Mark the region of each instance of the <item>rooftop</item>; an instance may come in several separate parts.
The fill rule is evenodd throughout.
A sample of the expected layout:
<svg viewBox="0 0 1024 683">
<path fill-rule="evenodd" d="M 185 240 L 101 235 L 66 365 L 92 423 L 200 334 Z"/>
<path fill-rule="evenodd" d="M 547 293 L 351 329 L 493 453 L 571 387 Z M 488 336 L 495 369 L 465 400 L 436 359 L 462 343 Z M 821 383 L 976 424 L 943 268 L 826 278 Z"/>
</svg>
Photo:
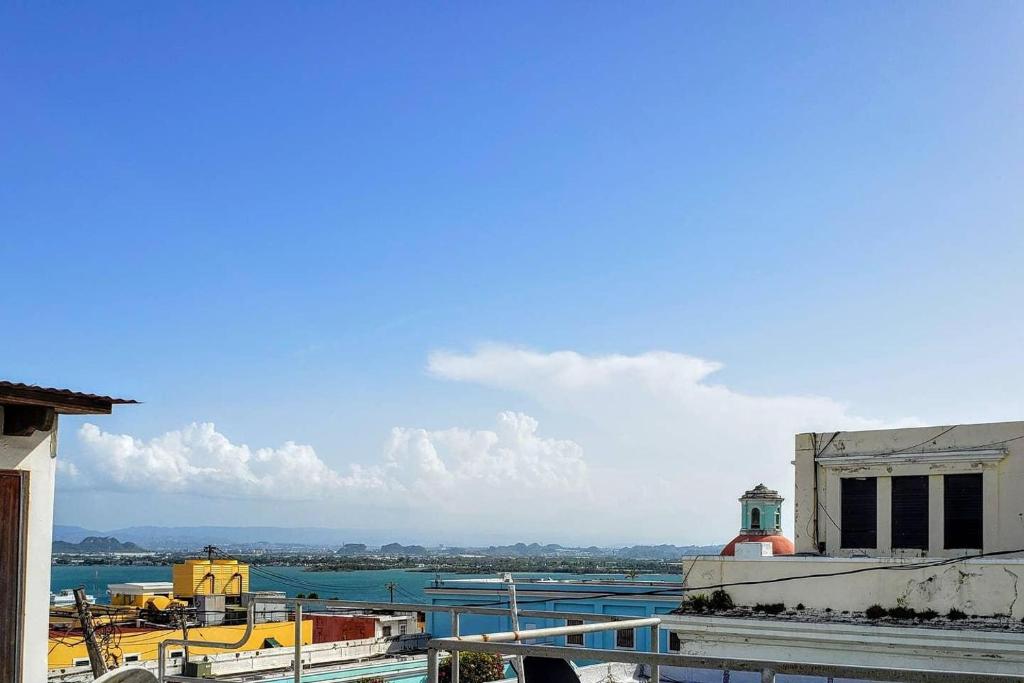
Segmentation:
<svg viewBox="0 0 1024 683">
<path fill-rule="evenodd" d="M 53 408 L 56 413 L 63 414 L 108 414 L 112 412 L 112 406 L 116 404 L 138 404 L 135 400 L 74 391 L 67 389 L 52 388 L 0 380 L 0 405 L 21 405 Z"/>
</svg>

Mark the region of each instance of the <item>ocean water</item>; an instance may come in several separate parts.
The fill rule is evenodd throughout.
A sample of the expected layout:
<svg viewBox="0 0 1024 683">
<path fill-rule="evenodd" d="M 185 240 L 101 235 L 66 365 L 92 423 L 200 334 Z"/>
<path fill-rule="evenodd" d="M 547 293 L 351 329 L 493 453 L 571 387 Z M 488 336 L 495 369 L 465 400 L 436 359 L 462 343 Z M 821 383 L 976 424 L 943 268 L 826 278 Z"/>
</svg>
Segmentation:
<svg viewBox="0 0 1024 683">
<path fill-rule="evenodd" d="M 286 566 L 253 566 L 250 571 L 250 589 L 284 591 L 289 598 L 301 593 L 316 592 L 319 597 L 366 601 L 385 601 L 390 598 L 386 585 L 392 582 L 396 585 L 394 598 L 396 602 L 429 602 L 422 590 L 434 582 L 435 574 L 405 570 L 370 570 L 327 572 L 306 572 L 302 567 Z M 87 593 L 95 597 L 98 603 L 108 603 L 107 585 L 114 583 L 164 581 L 171 581 L 171 566 L 52 565 L 51 570 L 51 591 L 84 585 Z M 516 576 L 570 579 L 592 578 L 623 579 L 623 575 L 543 573 L 517 573 Z M 679 575 L 641 574 L 636 579 L 649 580 L 679 581 Z M 462 574 L 441 572 L 439 576 L 443 579 L 456 578 L 483 578 L 484 574 Z"/>
</svg>

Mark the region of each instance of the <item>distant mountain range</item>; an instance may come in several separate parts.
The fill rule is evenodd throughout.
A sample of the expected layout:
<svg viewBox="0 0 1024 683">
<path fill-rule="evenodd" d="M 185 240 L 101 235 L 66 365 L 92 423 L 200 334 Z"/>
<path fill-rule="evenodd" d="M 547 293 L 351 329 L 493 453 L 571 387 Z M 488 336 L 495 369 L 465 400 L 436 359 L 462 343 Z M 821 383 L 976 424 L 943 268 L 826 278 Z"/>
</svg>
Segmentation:
<svg viewBox="0 0 1024 683">
<path fill-rule="evenodd" d="M 322 549 L 348 556 L 379 555 L 414 557 L 471 555 L 490 557 L 614 557 L 626 559 L 673 560 L 685 555 L 717 554 L 724 545 L 684 546 L 670 545 L 637 545 L 625 547 L 575 547 L 556 544 L 524 543 L 482 546 L 460 546 L 389 543 L 355 543 L 352 538 L 380 536 L 382 532 L 368 532 L 349 529 L 215 526 L 175 527 L 140 526 L 112 530 L 103 532 L 75 526 L 54 525 L 54 552 L 76 552 L 76 550 L 58 550 L 58 543 L 74 546 L 88 539 L 123 541 L 125 545 L 154 550 L 193 551 L 210 544 L 226 547 L 245 547 L 270 550 L 299 550 Z M 94 552 L 132 552 L 132 550 L 114 550 Z"/>
<path fill-rule="evenodd" d="M 75 553 L 80 554 L 103 553 L 129 553 L 146 552 L 146 550 L 133 542 L 121 542 L 115 537 L 89 536 L 76 543 L 60 540 L 54 541 L 52 547 L 53 553 Z"/>
</svg>

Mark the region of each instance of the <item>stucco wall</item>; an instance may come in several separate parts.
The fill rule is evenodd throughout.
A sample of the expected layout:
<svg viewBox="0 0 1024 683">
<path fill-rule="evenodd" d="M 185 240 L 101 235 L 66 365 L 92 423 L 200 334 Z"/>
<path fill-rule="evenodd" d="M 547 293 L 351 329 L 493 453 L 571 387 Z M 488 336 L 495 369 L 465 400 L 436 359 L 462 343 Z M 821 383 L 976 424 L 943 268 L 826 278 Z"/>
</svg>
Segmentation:
<svg viewBox="0 0 1024 683">
<path fill-rule="evenodd" d="M 24 602 L 25 607 L 22 674 L 24 682 L 46 680 L 51 549 L 52 543 L 56 434 L 56 422 L 51 432 L 36 431 L 32 436 L 22 437 L 0 436 L 0 469 L 29 471 L 29 495 L 28 530 Z"/>
<path fill-rule="evenodd" d="M 929 427 L 851 432 L 797 435 L 795 442 L 794 538 L 797 552 L 818 552 L 817 542 L 825 542 L 827 554 L 838 556 L 862 554 L 943 557 L 962 555 L 963 550 L 946 550 L 943 546 L 943 475 L 980 472 L 984 482 L 984 538 L 982 551 L 991 552 L 1024 549 L 1024 437 L 1024 421 L 986 424 Z M 929 547 L 926 551 L 892 550 L 890 533 L 890 476 L 929 475 Z M 840 479 L 845 476 L 878 477 L 878 544 L 876 549 L 840 549 L 841 520 Z M 815 448 L 820 453 L 815 464 Z"/>
<path fill-rule="evenodd" d="M 683 654 L 701 656 L 902 668 L 1011 674 L 1019 674 L 1024 668 L 1024 634 L 952 629 L 893 627 L 858 624 L 791 622 L 778 620 L 672 615 L 663 618 L 661 629 L 675 632 L 679 638 Z M 677 676 L 671 678 L 691 680 L 692 676 Z M 662 667 L 663 672 L 671 671 L 671 667 Z"/>
<path fill-rule="evenodd" d="M 888 558 L 818 558 L 784 557 L 753 559 L 729 557 L 683 559 L 684 584 L 691 590 L 706 588 L 710 591 L 718 585 L 777 579 L 793 580 L 744 586 L 724 586 L 738 606 L 781 602 L 791 608 L 801 603 L 810 608 L 861 611 L 874 604 L 889 608 L 901 604 L 919 610 L 932 609 L 943 614 L 954 607 L 972 615 L 1008 614 L 1016 618 L 1024 617 L 1024 599 L 1017 599 L 1024 588 L 1024 560 L 968 560 L 939 567 L 907 569 L 926 561 Z M 793 579 L 812 574 L 833 574 L 871 568 L 859 573 L 837 576 Z"/>
</svg>

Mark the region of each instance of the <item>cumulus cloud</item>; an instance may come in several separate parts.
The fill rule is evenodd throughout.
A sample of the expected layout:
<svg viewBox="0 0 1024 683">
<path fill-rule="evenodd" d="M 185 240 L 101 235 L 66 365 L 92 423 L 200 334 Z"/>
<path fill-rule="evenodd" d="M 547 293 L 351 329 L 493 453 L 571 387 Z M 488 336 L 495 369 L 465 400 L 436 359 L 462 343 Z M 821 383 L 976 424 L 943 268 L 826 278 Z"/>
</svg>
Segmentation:
<svg viewBox="0 0 1024 683">
<path fill-rule="evenodd" d="M 914 420 L 885 421 L 855 415 L 842 403 L 823 396 L 749 395 L 710 381 L 722 364 L 678 353 L 658 351 L 632 355 L 587 355 L 572 351 L 542 352 L 492 344 L 467 353 L 439 351 L 429 356 L 428 371 L 436 377 L 511 391 L 533 400 L 549 412 L 544 421 L 565 430 L 586 449 L 595 496 L 605 494 L 619 501 L 614 512 L 605 507 L 582 511 L 622 539 L 637 538 L 704 541 L 725 540 L 736 531 L 737 496 L 761 480 L 792 498 L 793 434 L 808 431 L 868 429 L 917 424 Z"/>
<path fill-rule="evenodd" d="M 395 501 L 414 507 L 450 507 L 491 500 L 510 489 L 531 496 L 588 495 L 587 468 L 578 443 L 539 436 L 537 421 L 526 414 L 501 412 L 496 430 L 394 428 L 380 457 L 367 464 L 350 464 L 343 472 L 329 466 L 311 446 L 289 441 L 276 448 L 254 448 L 232 441 L 211 423 L 196 423 L 145 441 L 126 434 L 110 434 L 87 422 L 78 432 L 80 451 L 73 460 L 61 460 L 59 479 L 65 488 L 102 488 L 191 494 L 210 497 L 297 500 L 329 500 L 341 505 L 347 502 L 384 506 Z"/>
</svg>

